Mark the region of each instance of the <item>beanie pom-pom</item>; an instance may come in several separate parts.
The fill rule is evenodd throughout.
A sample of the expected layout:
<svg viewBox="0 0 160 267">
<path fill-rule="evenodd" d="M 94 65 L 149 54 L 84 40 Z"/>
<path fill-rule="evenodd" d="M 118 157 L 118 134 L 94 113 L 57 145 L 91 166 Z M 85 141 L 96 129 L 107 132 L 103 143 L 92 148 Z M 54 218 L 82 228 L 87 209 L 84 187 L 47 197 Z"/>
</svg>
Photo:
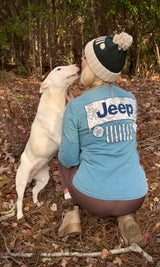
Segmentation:
<svg viewBox="0 0 160 267">
<path fill-rule="evenodd" d="M 119 33 L 121 34 L 115 34 L 115 36 L 113 38 L 113 43 L 114 43 L 118 45 L 118 49 L 121 50 L 121 49 L 125 51 L 126 50 L 130 47 L 131 43 L 132 45 L 133 38 L 132 36 L 124 32 Z"/>
</svg>

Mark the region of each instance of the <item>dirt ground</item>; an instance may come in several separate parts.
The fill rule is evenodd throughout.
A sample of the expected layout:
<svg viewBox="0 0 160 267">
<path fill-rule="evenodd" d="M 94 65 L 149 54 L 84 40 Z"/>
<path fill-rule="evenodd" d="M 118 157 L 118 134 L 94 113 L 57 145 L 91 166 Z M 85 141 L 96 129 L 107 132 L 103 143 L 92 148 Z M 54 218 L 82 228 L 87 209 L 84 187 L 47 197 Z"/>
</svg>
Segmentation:
<svg viewBox="0 0 160 267">
<path fill-rule="evenodd" d="M 27 186 L 24 198 L 24 218 L 18 221 L 15 216 L 0 221 L 0 266 L 8 267 L 15 266 L 27 267 L 34 266 L 77 266 L 97 266 L 155 266 L 160 267 L 160 80 L 156 79 L 130 80 L 120 80 L 119 85 L 123 88 L 131 92 L 136 96 L 139 108 L 137 140 L 140 157 L 140 161 L 146 173 L 148 180 L 149 189 L 147 197 L 142 207 L 136 214 L 136 219 L 139 224 L 147 244 L 143 250 L 153 257 L 153 262 L 149 263 L 140 253 L 132 252 L 106 256 L 103 255 L 95 257 L 87 256 L 78 257 L 74 256 L 66 257 L 63 256 L 63 252 L 76 252 L 81 253 L 102 252 L 103 249 L 109 250 L 117 248 L 124 247 L 118 228 L 116 218 L 112 217 L 107 218 L 99 218 L 90 214 L 83 210 L 80 211 L 82 227 L 82 236 L 66 238 L 58 238 L 57 234 L 57 230 L 61 222 L 63 212 L 62 208 L 63 194 L 58 173 L 58 161 L 56 157 L 50 161 L 50 179 L 48 185 L 39 193 L 39 200 L 44 204 L 39 208 L 32 203 L 31 192 L 33 187 L 33 183 Z M 15 176 L 21 154 L 29 136 L 30 128 L 38 106 L 40 96 L 39 91 L 40 83 L 30 78 L 18 78 L 8 73 L 6 73 L 0 86 L 0 213 L 10 210 L 16 201 Z M 78 82 L 71 88 L 75 97 L 81 94 L 84 89 Z M 48 253 L 54 253 L 61 252 L 62 256 L 58 257 L 49 257 Z M 19 253 L 21 257 L 9 255 L 9 251 L 13 253 Z M 57 206 L 57 211 L 52 210 L 55 202 Z M 31 253 L 30 258 L 25 258 L 26 253 Z"/>
</svg>

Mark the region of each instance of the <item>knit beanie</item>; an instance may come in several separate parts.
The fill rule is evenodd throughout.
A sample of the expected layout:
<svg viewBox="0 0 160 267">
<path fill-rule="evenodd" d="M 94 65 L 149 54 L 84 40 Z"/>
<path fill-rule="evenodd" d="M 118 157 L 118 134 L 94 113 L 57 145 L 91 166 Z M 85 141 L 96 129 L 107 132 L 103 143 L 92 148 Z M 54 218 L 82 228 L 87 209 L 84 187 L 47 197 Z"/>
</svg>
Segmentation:
<svg viewBox="0 0 160 267">
<path fill-rule="evenodd" d="M 100 78 L 105 81 L 110 82 L 115 82 L 118 77 L 120 74 L 124 66 L 127 54 L 127 50 L 130 46 L 131 45 L 133 40 L 132 36 L 131 36 L 124 32 L 123 32 L 119 34 L 115 34 L 115 36 L 114 37 L 110 37 L 104 36 L 94 39 L 87 43 L 85 47 L 85 56 L 88 64 L 91 70 Z"/>
</svg>

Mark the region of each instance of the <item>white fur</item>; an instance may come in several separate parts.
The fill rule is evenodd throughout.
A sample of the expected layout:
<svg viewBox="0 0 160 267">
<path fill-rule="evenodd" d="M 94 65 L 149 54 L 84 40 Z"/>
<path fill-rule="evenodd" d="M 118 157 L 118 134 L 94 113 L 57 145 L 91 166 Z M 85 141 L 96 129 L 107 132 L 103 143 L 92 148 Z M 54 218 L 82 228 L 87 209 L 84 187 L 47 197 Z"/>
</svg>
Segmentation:
<svg viewBox="0 0 160 267">
<path fill-rule="evenodd" d="M 65 108 L 65 97 L 67 92 L 67 88 L 77 79 L 79 78 L 80 73 L 80 69 L 78 65 L 72 65 L 68 66 L 63 66 L 57 67 L 53 70 L 50 73 L 47 77 L 43 82 L 40 88 L 40 92 L 43 92 L 40 101 L 38 108 L 37 113 L 33 122 L 29 139 L 27 143 L 24 151 L 21 157 L 21 162 L 16 175 L 16 189 L 18 197 L 17 202 L 17 220 L 23 217 L 22 207 L 22 203 L 25 190 L 27 183 L 34 179 L 36 180 L 36 184 L 32 191 L 33 195 L 33 202 L 39 206 L 40 204 L 38 201 L 38 194 L 45 186 L 48 183 L 49 177 L 48 161 L 55 155 L 58 150 L 61 140 L 62 121 Z"/>
</svg>

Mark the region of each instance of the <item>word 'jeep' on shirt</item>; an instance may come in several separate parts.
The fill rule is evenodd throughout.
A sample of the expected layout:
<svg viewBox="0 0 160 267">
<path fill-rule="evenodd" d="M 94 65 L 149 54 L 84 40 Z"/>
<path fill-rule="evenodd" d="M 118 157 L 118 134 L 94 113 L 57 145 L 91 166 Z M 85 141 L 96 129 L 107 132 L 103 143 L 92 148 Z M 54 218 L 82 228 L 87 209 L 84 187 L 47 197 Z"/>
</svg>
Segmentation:
<svg viewBox="0 0 160 267">
<path fill-rule="evenodd" d="M 136 113 L 137 115 L 136 108 L 136 100 L 132 99 L 133 98 L 121 97 L 116 97 L 114 98 L 110 98 L 98 101 L 85 105 L 85 109 L 87 113 L 87 118 L 89 130 L 90 130 L 97 125 L 104 124 L 102 123 L 109 122 L 119 120 L 131 120 L 136 121 Z"/>
</svg>

